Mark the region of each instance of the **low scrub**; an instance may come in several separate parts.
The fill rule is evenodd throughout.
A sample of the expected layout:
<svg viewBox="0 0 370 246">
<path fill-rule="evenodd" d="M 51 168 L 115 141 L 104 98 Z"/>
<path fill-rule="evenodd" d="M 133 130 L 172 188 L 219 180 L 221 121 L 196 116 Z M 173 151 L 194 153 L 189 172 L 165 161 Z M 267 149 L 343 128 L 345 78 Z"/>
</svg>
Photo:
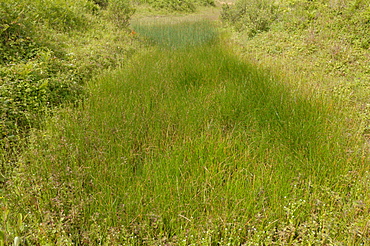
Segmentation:
<svg viewBox="0 0 370 246">
<path fill-rule="evenodd" d="M 234 37 L 241 46 L 245 55 L 258 63 L 271 68 L 285 77 L 299 82 L 305 89 L 311 87 L 319 88 L 330 96 L 334 96 L 347 106 L 353 108 L 353 115 L 347 116 L 354 121 L 363 121 L 364 127 L 359 130 L 369 142 L 370 117 L 368 101 L 370 94 L 369 80 L 370 76 L 370 68 L 366 64 L 370 63 L 369 50 L 370 41 L 368 33 L 370 26 L 370 9 L 368 0 L 332 1 L 315 0 L 311 1 L 301 0 L 261 1 L 267 4 L 263 5 L 252 0 L 240 0 L 233 6 L 225 6 L 222 14 L 224 22 L 238 31 Z M 251 18 L 244 18 L 249 15 L 247 11 L 253 8 L 257 10 L 252 12 L 264 19 L 269 15 L 267 28 L 260 28 L 257 32 L 249 27 L 258 25 Z M 246 3 L 254 7 L 245 8 Z M 275 10 L 266 12 L 266 8 Z"/>
<path fill-rule="evenodd" d="M 248 32 L 248 35 L 252 37 L 253 36 L 260 32 L 268 31 L 271 25 L 277 17 L 277 8 L 272 0 L 241 0 L 237 1 L 235 5 L 224 4 L 222 13 L 221 17 L 223 20 L 228 22 L 232 25 L 239 31 L 244 31 Z"/>
<path fill-rule="evenodd" d="M 196 10 L 197 6 L 215 6 L 215 4 L 214 0 L 142 0 L 138 2 L 141 3 L 146 3 L 148 4 L 155 9 L 160 10 L 165 10 L 171 12 L 193 12 Z"/>
<path fill-rule="evenodd" d="M 15 1 L 3 0 L 0 4 L 0 51 L 2 55 L 0 59 L 0 168 L 1 175 L 0 181 L 4 181 L 5 173 L 9 172 L 15 164 L 21 147 L 26 140 L 28 132 L 31 128 L 40 127 L 45 115 L 53 109 L 64 103 L 74 103 L 81 99 L 85 81 L 98 71 L 118 63 L 126 56 L 127 45 L 122 43 L 128 36 L 127 28 L 128 20 L 133 12 L 127 1 L 110 1 L 108 8 L 104 10 L 96 3 L 88 0 L 70 1 L 42 1 L 20 0 Z M 94 30 L 104 29 L 111 30 L 116 28 L 121 30 L 115 32 L 123 37 L 109 37 L 115 41 L 105 40 L 106 44 L 103 49 L 95 40 L 107 38 L 108 34 L 103 35 Z M 95 35 L 94 39 L 90 38 Z"/>
<path fill-rule="evenodd" d="M 307 29 L 313 26 L 324 26 L 339 31 L 355 44 L 362 48 L 366 49 L 370 46 L 370 41 L 367 34 L 370 23 L 370 9 L 367 0 L 335 1 L 313 0 L 315 1 L 299 0 L 292 1 L 284 0 L 280 1 L 266 0 L 259 1 L 255 0 L 238 0 L 235 5 L 224 5 L 222 16 L 223 20 L 233 26 L 239 31 L 245 31 L 252 37 L 261 32 L 268 31 L 272 25 L 285 28 L 292 31 L 296 31 L 300 29 Z"/>
</svg>

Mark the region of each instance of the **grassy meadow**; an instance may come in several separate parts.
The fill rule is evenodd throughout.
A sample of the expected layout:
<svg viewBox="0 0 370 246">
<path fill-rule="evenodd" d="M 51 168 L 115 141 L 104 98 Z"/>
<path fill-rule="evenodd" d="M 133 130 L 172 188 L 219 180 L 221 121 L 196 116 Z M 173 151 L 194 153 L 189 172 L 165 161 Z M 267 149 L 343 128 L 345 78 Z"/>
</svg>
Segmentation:
<svg viewBox="0 0 370 246">
<path fill-rule="evenodd" d="M 75 108 L 66 106 L 46 122 L 43 130 L 31 133 L 29 149 L 23 153 L 14 176 L 7 184 L 9 192 L 2 198 L 2 244 L 8 245 L 18 236 L 23 245 L 298 245 L 369 245 L 369 183 L 368 163 L 362 141 L 352 122 L 348 122 L 346 110 L 340 102 L 322 94 L 298 90 L 282 81 L 280 77 L 241 58 L 227 40 L 220 37 L 218 28 L 208 20 L 178 23 L 132 22 L 136 37 L 147 42 L 122 68 L 108 70 L 91 80 L 87 85 L 88 97 Z"/>
</svg>

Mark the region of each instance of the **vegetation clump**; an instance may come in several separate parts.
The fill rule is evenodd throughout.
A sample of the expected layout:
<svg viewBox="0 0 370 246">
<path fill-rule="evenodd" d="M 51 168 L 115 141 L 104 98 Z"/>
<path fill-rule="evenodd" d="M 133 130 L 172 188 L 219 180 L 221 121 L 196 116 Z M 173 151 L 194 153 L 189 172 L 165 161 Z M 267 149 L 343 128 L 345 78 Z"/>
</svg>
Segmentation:
<svg viewBox="0 0 370 246">
<path fill-rule="evenodd" d="M 159 10 L 165 10 L 171 12 L 194 12 L 197 8 L 197 6 L 215 6 L 215 4 L 214 0 L 140 0 L 139 3 L 142 4 L 144 3 L 147 4 L 153 8 Z"/>
<path fill-rule="evenodd" d="M 237 1 L 235 5 L 223 4 L 223 10 L 221 16 L 222 20 L 226 21 L 236 28 L 236 30 L 241 31 L 246 31 L 250 37 L 255 35 L 260 32 L 268 31 L 272 23 L 276 20 L 277 16 L 277 7 L 272 0 L 241 0 Z"/>
<path fill-rule="evenodd" d="M 104 48 L 90 46 L 94 51 L 88 49 L 89 45 L 85 44 L 92 36 L 100 40 L 107 38 L 96 30 L 107 28 L 108 29 L 121 28 L 117 34 L 122 36 L 116 40 L 121 40 L 128 36 L 127 31 L 128 20 L 133 12 L 128 1 L 111 1 L 107 9 L 103 11 L 96 3 L 87 0 L 71 1 L 42 1 L 20 0 L 15 1 L 3 0 L 0 4 L 0 51 L 2 55 L 0 59 L 0 159 L 1 182 L 6 174 L 15 165 L 18 153 L 31 128 L 39 128 L 46 114 L 63 103 L 73 103 L 79 100 L 84 93 L 84 83 L 97 71 L 115 64 L 124 57 L 128 48 L 120 48 L 119 52 L 117 47 L 125 45 L 118 41 L 114 44 L 109 44 Z M 117 60 L 112 57 L 120 55 L 123 57 Z M 109 16 L 112 21 L 108 21 L 104 16 Z"/>
</svg>

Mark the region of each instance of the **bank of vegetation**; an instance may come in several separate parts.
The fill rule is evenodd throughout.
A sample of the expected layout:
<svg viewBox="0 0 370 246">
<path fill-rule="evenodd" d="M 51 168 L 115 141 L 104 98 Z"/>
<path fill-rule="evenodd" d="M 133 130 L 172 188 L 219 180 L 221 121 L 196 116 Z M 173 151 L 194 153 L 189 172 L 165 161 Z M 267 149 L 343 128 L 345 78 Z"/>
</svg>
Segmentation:
<svg viewBox="0 0 370 246">
<path fill-rule="evenodd" d="M 215 6 L 215 1 L 213 0 L 180 0 L 182 1 L 176 0 L 137 0 L 133 2 L 139 5 L 139 6 L 145 4 L 144 8 L 151 10 L 157 10 L 168 12 L 183 12 L 188 13 L 195 12 L 199 6 Z"/>
<path fill-rule="evenodd" d="M 261 1 L 251 0 L 241 0 L 232 5 L 224 5 L 221 19 L 231 28 L 236 31 L 232 39 L 240 45 L 242 54 L 249 59 L 280 74 L 292 83 L 301 83 L 301 88 L 314 88 L 329 95 L 327 97 L 335 97 L 350 107 L 355 107 L 355 114 L 364 120 L 363 131 L 365 137 L 369 140 L 369 124 L 370 112 L 368 99 L 370 95 L 369 85 L 370 75 L 370 2 L 366 0 L 337 1 L 305 0 L 283 0 L 279 1 L 265 0 Z"/>
<path fill-rule="evenodd" d="M 128 3 L 117 1 L 111 1 L 111 4 L 105 7 L 99 5 L 92 1 L 35 1 L 21 0 L 13 1 L 1 0 L 0 5 L 0 56 L 0 156 L 1 182 L 5 181 L 8 174 L 16 164 L 18 155 L 26 145 L 28 133 L 33 128 L 40 128 L 43 123 L 43 119 L 54 109 L 65 103 L 75 103 L 83 97 L 85 83 L 100 71 L 109 67 L 114 67 L 122 63 L 133 50 L 127 30 L 129 17 L 134 13 Z"/>
</svg>

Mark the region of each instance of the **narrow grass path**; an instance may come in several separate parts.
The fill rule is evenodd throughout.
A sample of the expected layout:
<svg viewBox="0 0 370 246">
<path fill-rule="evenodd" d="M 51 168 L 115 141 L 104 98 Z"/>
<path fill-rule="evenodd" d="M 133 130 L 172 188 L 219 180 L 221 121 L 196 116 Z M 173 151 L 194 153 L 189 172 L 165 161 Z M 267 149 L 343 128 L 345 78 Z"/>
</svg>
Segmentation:
<svg viewBox="0 0 370 246">
<path fill-rule="evenodd" d="M 353 208 L 352 196 L 360 196 L 366 189 L 366 181 L 354 184 L 352 179 L 363 171 L 360 146 L 342 130 L 344 121 L 329 101 L 317 96 L 296 94 L 268 73 L 243 61 L 228 48 L 210 21 L 195 21 L 172 24 L 138 23 L 133 27 L 139 36 L 154 45 L 147 48 L 123 68 L 104 75 L 90 84 L 91 95 L 76 113 L 65 109 L 47 128 L 42 136 L 35 135 L 33 146 L 24 158 L 25 162 L 13 184 L 15 189 L 13 200 L 21 205 L 16 212 L 25 215 L 29 226 L 23 236 L 31 243 L 106 245 L 242 245 L 322 244 L 344 242 L 351 244 L 365 242 L 366 238 L 353 233 L 352 229 L 364 230 L 367 216 L 364 210 Z"/>
</svg>

